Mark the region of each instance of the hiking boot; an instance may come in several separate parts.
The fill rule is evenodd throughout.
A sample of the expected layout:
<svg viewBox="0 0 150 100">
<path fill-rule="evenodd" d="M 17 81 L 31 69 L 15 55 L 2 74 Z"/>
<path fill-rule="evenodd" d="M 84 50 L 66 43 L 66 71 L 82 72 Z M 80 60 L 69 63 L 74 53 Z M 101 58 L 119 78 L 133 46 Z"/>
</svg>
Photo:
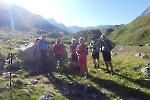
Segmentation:
<svg viewBox="0 0 150 100">
<path fill-rule="evenodd" d="M 110 73 L 110 71 L 108 70 L 106 70 L 105 73 Z"/>
<path fill-rule="evenodd" d="M 114 73 L 114 71 L 112 69 L 111 72 L 112 76 Z"/>
</svg>

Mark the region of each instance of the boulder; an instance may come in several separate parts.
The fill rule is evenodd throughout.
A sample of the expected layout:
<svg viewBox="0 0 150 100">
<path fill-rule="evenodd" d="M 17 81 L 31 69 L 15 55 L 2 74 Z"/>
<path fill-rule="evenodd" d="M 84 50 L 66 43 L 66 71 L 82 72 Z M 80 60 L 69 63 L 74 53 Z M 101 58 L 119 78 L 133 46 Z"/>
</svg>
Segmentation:
<svg viewBox="0 0 150 100">
<path fill-rule="evenodd" d="M 52 97 L 55 96 L 51 93 L 47 91 L 38 99 L 41 100 L 52 100 Z"/>
<path fill-rule="evenodd" d="M 146 44 L 146 46 L 149 46 L 149 44 Z"/>
<path fill-rule="evenodd" d="M 150 76 L 150 68 L 149 68 L 145 66 L 146 67 L 141 68 L 141 72 L 146 76 Z"/>
<path fill-rule="evenodd" d="M 0 52 L 0 62 L 6 63 L 5 62 L 5 58 Z"/>
<path fill-rule="evenodd" d="M 36 48 L 36 45 L 33 43 L 29 43 L 29 44 L 25 46 L 26 45 L 21 46 L 20 49 L 19 53 L 18 53 L 17 57 L 29 67 L 36 67 L 38 63 L 37 64 L 38 60 L 38 54 L 36 50 L 35 52 Z M 53 60 L 53 55 L 54 55 L 53 51 L 49 48 L 49 56 L 47 56 L 47 60 L 48 64 L 52 64 Z M 66 50 L 65 48 L 63 55 L 63 59 L 66 59 L 68 55 L 67 51 Z M 52 47 L 52 44 L 49 44 L 49 47 Z"/>
<path fill-rule="evenodd" d="M 4 69 L 5 63 L 5 58 L 0 52 L 0 71 Z"/>
<path fill-rule="evenodd" d="M 7 89 L 5 87 L 1 87 L 0 85 L 0 94 L 6 91 Z"/>
</svg>

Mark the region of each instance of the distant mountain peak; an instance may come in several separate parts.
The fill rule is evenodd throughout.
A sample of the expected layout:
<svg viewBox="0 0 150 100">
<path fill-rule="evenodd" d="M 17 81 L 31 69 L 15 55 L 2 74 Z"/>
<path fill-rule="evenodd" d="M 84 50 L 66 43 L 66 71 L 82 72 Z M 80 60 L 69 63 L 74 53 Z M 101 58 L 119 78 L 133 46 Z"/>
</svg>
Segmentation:
<svg viewBox="0 0 150 100">
<path fill-rule="evenodd" d="M 52 18 L 48 18 L 47 20 L 52 24 L 57 24 L 57 22 Z"/>
</svg>

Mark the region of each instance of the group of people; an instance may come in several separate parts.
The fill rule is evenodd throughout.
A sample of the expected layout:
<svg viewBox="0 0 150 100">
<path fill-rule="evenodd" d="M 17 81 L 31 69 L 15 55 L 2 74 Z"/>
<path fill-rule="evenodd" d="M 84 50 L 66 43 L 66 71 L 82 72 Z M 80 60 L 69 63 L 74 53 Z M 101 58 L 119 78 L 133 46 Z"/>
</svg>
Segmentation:
<svg viewBox="0 0 150 100">
<path fill-rule="evenodd" d="M 112 49 L 116 46 L 115 45 L 112 41 L 107 39 L 105 34 L 102 34 L 101 37 L 101 42 L 98 40 L 96 36 L 91 37 L 92 40 L 90 44 L 90 48 L 92 53 L 93 62 L 94 64 L 94 68 L 95 68 L 99 67 L 97 68 L 101 67 L 99 66 L 100 62 L 99 57 L 99 52 L 101 52 L 103 57 L 104 63 L 105 61 L 106 69 L 106 73 L 112 72 L 111 73 L 113 74 L 114 73 L 113 70 L 113 66 L 111 60 L 111 53 Z M 97 61 L 97 66 L 96 63 L 96 59 Z M 110 71 L 109 69 L 110 66 Z"/>
<path fill-rule="evenodd" d="M 80 37 L 79 40 L 79 42 L 78 42 L 74 39 L 72 39 L 72 43 L 70 47 L 71 57 L 72 61 L 74 65 L 75 69 L 77 69 L 79 65 L 80 71 L 81 76 L 84 76 L 85 71 L 86 73 L 86 77 L 88 77 L 87 61 L 87 58 L 86 58 L 88 50 L 87 52 L 88 48 L 88 47 L 84 42 L 84 38 Z"/>
<path fill-rule="evenodd" d="M 36 49 L 38 53 L 40 62 L 39 67 L 39 72 L 40 72 L 42 73 L 47 71 L 46 68 L 46 63 L 47 59 L 46 59 L 48 55 L 49 57 L 49 51 L 48 44 L 46 39 L 46 35 L 44 34 L 43 34 L 41 39 L 38 39 L 36 42 L 36 48 L 38 49 Z M 51 48 L 51 50 L 52 50 L 54 54 L 53 57 L 54 55 L 53 60 L 53 62 L 51 67 L 51 71 L 52 70 L 56 68 L 56 64 L 58 60 L 61 68 L 62 64 L 62 58 L 64 50 L 64 46 L 61 44 L 60 39 L 57 39 L 55 43 Z"/>
<path fill-rule="evenodd" d="M 110 72 L 113 73 L 113 68 L 111 60 L 111 51 L 115 46 L 115 45 L 112 41 L 107 39 L 105 34 L 102 34 L 101 37 L 101 41 L 95 36 L 93 36 L 91 37 L 92 41 L 91 40 L 89 48 L 85 42 L 84 43 L 84 38 L 80 37 L 78 42 L 77 40 L 73 38 L 71 41 L 70 50 L 71 55 L 71 59 L 75 69 L 80 69 L 80 75 L 83 76 L 84 76 L 84 73 L 86 73 L 86 77 L 90 76 L 88 74 L 87 61 L 87 57 L 86 57 L 88 54 L 88 48 L 90 49 L 92 53 L 92 57 L 94 66 L 94 68 L 99 68 L 100 66 L 99 54 L 101 51 L 106 67 L 106 72 Z M 46 40 L 46 36 L 44 35 L 42 35 L 42 39 L 38 40 L 37 45 L 37 50 L 39 54 L 42 65 L 40 68 L 41 71 L 44 71 L 46 66 L 46 56 L 49 56 L 49 52 L 48 45 Z M 55 69 L 56 63 L 56 61 L 59 61 L 60 65 L 58 66 L 62 67 L 62 56 L 64 51 L 64 47 L 60 40 L 61 39 L 57 39 L 55 44 L 52 46 L 51 50 L 53 51 L 54 55 L 53 63 L 51 67 L 51 68 Z M 110 71 L 109 69 L 110 66 Z"/>
</svg>

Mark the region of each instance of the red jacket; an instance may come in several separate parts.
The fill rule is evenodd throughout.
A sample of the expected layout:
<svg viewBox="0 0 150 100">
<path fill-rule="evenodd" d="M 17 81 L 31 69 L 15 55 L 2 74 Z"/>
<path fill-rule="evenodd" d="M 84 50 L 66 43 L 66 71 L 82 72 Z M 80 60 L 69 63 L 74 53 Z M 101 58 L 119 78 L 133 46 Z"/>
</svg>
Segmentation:
<svg viewBox="0 0 150 100">
<path fill-rule="evenodd" d="M 60 45 L 54 44 L 52 50 L 53 50 L 55 54 L 56 53 L 59 54 L 57 53 L 62 54 L 64 50 L 64 46 L 62 44 Z"/>
</svg>

